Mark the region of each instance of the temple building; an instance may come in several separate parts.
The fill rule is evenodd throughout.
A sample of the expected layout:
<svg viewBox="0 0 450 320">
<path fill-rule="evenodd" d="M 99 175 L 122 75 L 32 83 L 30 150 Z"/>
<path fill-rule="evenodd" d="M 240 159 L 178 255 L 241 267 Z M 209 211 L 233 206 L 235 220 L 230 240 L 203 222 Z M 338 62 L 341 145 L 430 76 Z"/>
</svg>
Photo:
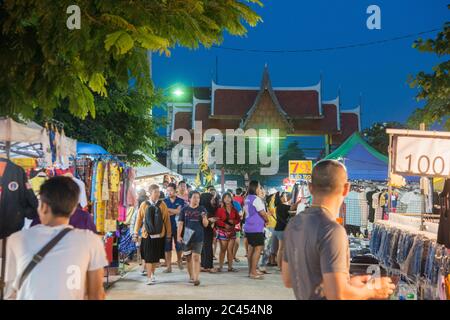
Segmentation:
<svg viewBox="0 0 450 320">
<path fill-rule="evenodd" d="M 276 128 L 280 130 L 280 135 L 285 138 L 311 136 L 320 137 L 324 139 L 322 156 L 326 156 L 355 132 L 361 130 L 360 106 L 350 110 L 342 110 L 338 96 L 335 100 L 324 101 L 322 91 L 322 81 L 313 86 L 305 87 L 273 87 L 270 78 L 269 72 L 266 65 L 263 72 L 261 83 L 259 87 L 249 87 L 220 85 L 212 81 L 211 87 L 194 87 L 187 98 L 182 102 L 178 101 L 169 103 L 167 137 L 171 140 L 173 131 L 177 129 L 185 129 L 194 132 L 196 121 L 201 121 L 203 131 L 212 128 L 221 130 L 242 128 L 244 130 L 266 128 Z M 168 155 L 166 164 L 173 170 L 178 170 L 181 175 L 194 176 L 198 170 L 194 165 L 173 166 Z"/>
</svg>

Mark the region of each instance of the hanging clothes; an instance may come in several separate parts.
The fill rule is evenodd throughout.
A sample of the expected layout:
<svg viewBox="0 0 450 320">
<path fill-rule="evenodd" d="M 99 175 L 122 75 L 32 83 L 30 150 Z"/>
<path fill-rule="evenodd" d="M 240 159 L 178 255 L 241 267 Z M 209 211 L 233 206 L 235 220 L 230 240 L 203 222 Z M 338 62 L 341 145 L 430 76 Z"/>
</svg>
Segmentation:
<svg viewBox="0 0 450 320">
<path fill-rule="evenodd" d="M 133 168 L 129 168 L 127 169 L 128 173 L 128 180 L 129 186 L 127 194 L 127 207 L 135 207 L 137 204 L 137 195 L 136 191 L 134 187 L 135 171 Z"/>
<path fill-rule="evenodd" d="M 24 225 L 24 218 L 37 219 L 38 217 L 37 209 L 38 205 L 38 201 L 34 193 L 31 185 L 28 181 L 25 171 L 21 167 L 16 165 L 12 161 L 4 159 L 0 159 L 1 168 L 2 168 L 0 176 L 0 239 L 7 237 L 13 233 L 22 229 Z"/>
<path fill-rule="evenodd" d="M 376 191 L 375 190 L 371 190 L 366 193 L 366 199 L 368 207 L 369 212 L 368 215 L 368 221 L 372 223 L 375 221 L 375 210 L 373 206 L 373 196 Z"/>
<path fill-rule="evenodd" d="M 440 218 L 438 232 L 438 243 L 445 245 L 448 248 L 450 248 L 450 179 L 446 179 L 443 190 L 439 196 L 440 208 Z"/>
<path fill-rule="evenodd" d="M 48 179 L 47 174 L 46 176 L 45 172 L 40 172 L 39 174 L 34 177 L 35 178 L 30 179 L 30 183 L 35 194 L 36 195 L 38 195 L 40 190 L 41 185 Z"/>
<path fill-rule="evenodd" d="M 44 155 L 44 163 L 45 167 L 51 166 L 52 164 L 52 151 L 50 143 L 50 138 L 48 129 L 44 128 L 41 133 L 41 138 L 40 138 Z"/>
<path fill-rule="evenodd" d="M 101 200 L 104 201 L 108 201 L 109 199 L 109 163 L 106 163 L 104 169 L 103 177 L 102 181 L 102 185 Z"/>
</svg>

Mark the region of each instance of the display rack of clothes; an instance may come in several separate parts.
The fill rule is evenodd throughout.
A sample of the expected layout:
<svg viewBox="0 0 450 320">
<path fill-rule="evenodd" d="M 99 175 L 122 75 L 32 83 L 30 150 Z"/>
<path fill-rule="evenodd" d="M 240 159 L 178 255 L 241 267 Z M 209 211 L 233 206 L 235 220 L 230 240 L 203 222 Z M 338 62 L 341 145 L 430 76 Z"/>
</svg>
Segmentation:
<svg viewBox="0 0 450 320">
<path fill-rule="evenodd" d="M 450 257 L 448 249 L 444 246 L 437 243 L 433 236 L 428 236 L 426 232 L 415 231 L 394 226 L 376 223 L 372 231 L 370 241 L 369 247 L 371 251 L 379 260 L 381 264 L 385 269 L 401 276 L 403 280 L 412 285 L 416 286 L 418 298 L 426 300 L 450 300 Z"/>
<path fill-rule="evenodd" d="M 367 227 L 369 212 L 369 210 L 366 199 L 366 186 L 354 185 L 344 201 L 345 205 L 345 224 L 363 228 Z"/>
<path fill-rule="evenodd" d="M 127 212 L 130 207 L 135 207 L 137 200 L 134 187 L 134 180 L 135 174 L 134 169 L 128 166 L 113 156 L 105 156 L 85 157 L 77 159 L 75 163 L 75 176 L 85 184 L 87 198 L 89 203 L 88 207 L 93 216 L 98 232 L 102 234 L 109 232 L 113 232 L 117 230 L 117 222 L 123 222 L 127 220 Z"/>
<path fill-rule="evenodd" d="M 307 181 L 300 181 L 293 186 L 291 202 L 293 204 L 300 200 L 302 200 L 301 201 L 297 207 L 297 214 L 303 211 L 311 205 L 312 197 L 311 193 L 309 192 L 308 183 Z"/>
</svg>

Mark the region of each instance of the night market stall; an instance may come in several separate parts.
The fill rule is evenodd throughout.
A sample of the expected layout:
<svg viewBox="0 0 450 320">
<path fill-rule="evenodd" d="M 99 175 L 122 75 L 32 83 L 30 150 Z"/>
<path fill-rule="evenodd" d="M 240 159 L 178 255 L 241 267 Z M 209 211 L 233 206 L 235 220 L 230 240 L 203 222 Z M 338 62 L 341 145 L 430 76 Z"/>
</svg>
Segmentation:
<svg viewBox="0 0 450 320">
<path fill-rule="evenodd" d="M 61 124 L 52 120 L 46 123 L 45 128 L 33 122 L 23 123 L 17 122 L 10 118 L 0 118 L 0 176 L 1 180 L 0 191 L 0 220 L 1 258 L 2 263 L 0 276 L 1 298 L 3 299 L 4 276 L 6 261 L 5 257 L 6 239 L 11 234 L 20 230 L 26 225 L 26 219 L 28 219 L 28 225 L 33 221 L 38 224 L 38 216 L 37 212 L 38 202 L 35 192 L 41 186 L 36 182 L 43 183 L 47 177 L 47 170 L 54 172 L 69 167 L 71 159 L 76 153 L 76 141 L 65 136 L 64 131 Z M 35 180 L 33 175 L 37 175 L 37 172 L 42 172 L 41 178 Z"/>
<path fill-rule="evenodd" d="M 390 136 L 389 157 L 389 173 L 391 177 L 397 175 L 415 175 L 421 177 L 421 190 L 422 206 L 420 216 L 399 214 L 394 212 L 390 213 L 389 221 L 377 221 L 371 234 L 370 247 L 371 252 L 377 257 L 382 267 L 388 274 L 397 276 L 399 280 L 397 299 L 450 300 L 450 217 L 450 133 L 411 130 L 386 129 Z M 447 179 L 440 194 L 433 192 L 433 185 L 430 180 L 434 177 Z M 439 213 L 436 220 L 434 212 Z"/>
<path fill-rule="evenodd" d="M 119 256 L 121 252 L 125 250 L 124 254 L 129 255 L 136 249 L 133 244 L 129 241 L 125 244 L 122 239 L 129 233 L 128 228 L 129 221 L 137 205 L 136 191 L 134 186 L 135 174 L 135 170 L 124 162 L 119 159 L 119 156 L 109 154 L 105 149 L 98 145 L 79 142 L 77 146 L 78 154 L 75 162 L 76 174 L 85 184 L 86 196 L 88 200 L 88 205 L 87 209 L 92 215 L 97 232 L 104 236 L 106 250 L 108 259 L 110 263 L 110 267 L 119 268 Z M 121 247 L 127 249 L 121 250 Z"/>
</svg>

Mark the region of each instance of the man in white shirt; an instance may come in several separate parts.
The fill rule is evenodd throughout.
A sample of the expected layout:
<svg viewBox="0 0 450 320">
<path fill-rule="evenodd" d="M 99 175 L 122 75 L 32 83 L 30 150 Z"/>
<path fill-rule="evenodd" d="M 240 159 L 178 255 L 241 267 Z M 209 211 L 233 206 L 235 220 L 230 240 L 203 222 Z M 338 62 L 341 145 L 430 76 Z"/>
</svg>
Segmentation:
<svg viewBox="0 0 450 320">
<path fill-rule="evenodd" d="M 103 268 L 108 264 L 104 247 L 100 237 L 88 230 L 73 229 L 69 224 L 69 219 L 75 210 L 79 200 L 79 187 L 70 177 L 55 177 L 45 182 L 41 187 L 40 192 L 39 217 L 42 224 L 13 234 L 7 240 L 6 276 L 7 298 L 23 300 L 79 300 L 84 299 L 97 300 L 104 299 L 105 295 L 103 287 Z M 67 228 L 72 229 L 49 251 L 20 284 L 24 271 L 37 253 L 62 231 Z"/>
</svg>

